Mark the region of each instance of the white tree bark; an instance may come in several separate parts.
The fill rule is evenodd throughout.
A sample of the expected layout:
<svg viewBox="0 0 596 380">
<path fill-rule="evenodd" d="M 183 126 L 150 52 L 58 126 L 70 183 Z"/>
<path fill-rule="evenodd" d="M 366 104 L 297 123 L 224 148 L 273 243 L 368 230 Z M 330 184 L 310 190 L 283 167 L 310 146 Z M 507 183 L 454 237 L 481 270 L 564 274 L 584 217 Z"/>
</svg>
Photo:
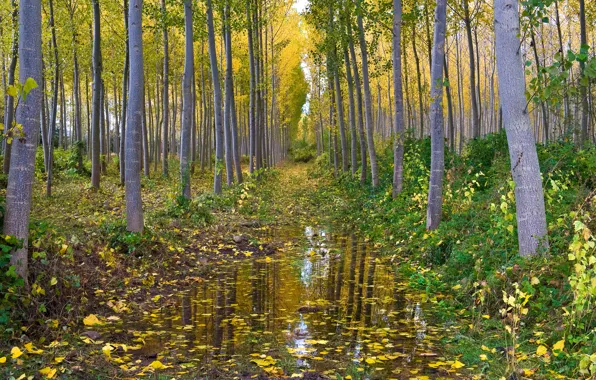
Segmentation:
<svg viewBox="0 0 596 380">
<path fill-rule="evenodd" d="M 193 98 L 192 91 L 193 83 L 192 79 L 194 70 L 193 30 L 192 19 L 192 4 L 191 0 L 184 0 L 184 7 L 185 31 L 185 55 L 183 85 L 183 109 L 182 126 L 180 144 L 180 172 L 182 195 L 187 199 L 191 198 L 190 178 L 191 172 L 191 145 L 193 113 Z"/>
<path fill-rule="evenodd" d="M 435 14 L 434 39 L 432 51 L 431 84 L 430 128 L 431 140 L 431 168 L 427 212 L 427 222 L 426 226 L 428 230 L 433 230 L 437 228 L 441 220 L 442 204 L 442 189 L 444 166 L 444 126 L 442 100 L 443 94 L 443 61 L 445 53 L 446 13 L 446 0 L 437 0 Z"/>
<path fill-rule="evenodd" d="M 499 81 L 499 91 L 503 112 L 503 120 L 507 135 L 511 165 L 512 176 L 515 183 L 515 190 L 519 251 L 522 256 L 534 255 L 539 247 L 548 248 L 546 219 L 541 176 L 535 142 L 532 132 L 525 94 L 525 81 L 520 46 L 519 34 L 520 32 L 518 6 L 517 0 L 495 0 L 494 5 L 495 11 L 494 20 L 496 40 L 496 57 Z"/>
<path fill-rule="evenodd" d="M 15 266 L 16 272 L 22 277 L 27 285 L 28 265 L 28 237 L 32 190 L 34 178 L 36 150 L 39 138 L 42 97 L 41 86 L 31 90 L 25 99 L 21 99 L 16 114 L 16 121 L 23 126 L 23 136 L 14 138 L 12 142 L 11 161 L 6 196 L 6 211 L 3 234 L 15 236 L 23 240 L 23 247 L 13 252 L 11 258 L 11 265 Z M 21 0 L 19 11 L 19 34 L 20 38 L 19 49 L 20 64 L 19 73 L 19 81 L 24 84 L 28 78 L 34 79 L 38 84 L 42 83 L 41 26 L 41 0 Z"/>
<path fill-rule="evenodd" d="M 127 230 L 133 232 L 142 232 L 144 225 L 143 216 L 140 175 L 141 167 L 143 115 L 144 111 L 143 105 L 144 91 L 143 51 L 142 28 L 142 14 L 143 0 L 131 0 L 129 10 L 129 36 L 130 58 L 130 91 L 126 124 L 125 149 L 125 180 L 126 200 Z"/>
</svg>

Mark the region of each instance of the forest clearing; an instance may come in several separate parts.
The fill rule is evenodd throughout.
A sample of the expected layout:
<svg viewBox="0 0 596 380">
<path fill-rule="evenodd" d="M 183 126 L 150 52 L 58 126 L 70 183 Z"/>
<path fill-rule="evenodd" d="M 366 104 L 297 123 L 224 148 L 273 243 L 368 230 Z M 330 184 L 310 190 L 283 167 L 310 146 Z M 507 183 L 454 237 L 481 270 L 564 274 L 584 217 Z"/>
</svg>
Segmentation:
<svg viewBox="0 0 596 380">
<path fill-rule="evenodd" d="M 596 221 L 596 123 L 594 117 L 596 3 L 583 0 L 391 0 L 91 0 L 5 0 L 0 3 L 0 61 L 2 65 L 0 211 L 0 377 L 8 379 L 393 379 L 596 379 Z"/>
</svg>

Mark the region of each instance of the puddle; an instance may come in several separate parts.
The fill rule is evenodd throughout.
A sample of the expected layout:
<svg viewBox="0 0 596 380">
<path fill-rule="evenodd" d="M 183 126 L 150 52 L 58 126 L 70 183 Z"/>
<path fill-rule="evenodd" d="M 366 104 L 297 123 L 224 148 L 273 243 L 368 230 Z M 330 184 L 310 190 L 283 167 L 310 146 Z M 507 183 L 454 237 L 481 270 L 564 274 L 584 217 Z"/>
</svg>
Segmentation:
<svg viewBox="0 0 596 380">
<path fill-rule="evenodd" d="M 131 358 L 159 358 L 165 363 L 175 363 L 191 373 L 203 373 L 212 369 L 242 373 L 250 368 L 248 362 L 258 365 L 273 377 L 311 371 L 370 379 L 426 377 L 431 378 L 447 378 L 450 373 L 433 364 L 442 360 L 439 339 L 446 333 L 432 323 L 430 303 L 421 302 L 421 295 L 408 293 L 404 279 L 398 277 L 391 266 L 378 259 L 375 250 L 352 236 L 337 235 L 307 226 L 304 230 L 287 230 L 272 232 L 274 240 L 304 238 L 308 243 L 306 248 L 291 247 L 276 255 L 210 266 L 206 277 L 197 280 L 194 285 L 168 297 L 164 296 L 145 314 L 124 316 L 119 329 L 144 345 Z"/>
</svg>

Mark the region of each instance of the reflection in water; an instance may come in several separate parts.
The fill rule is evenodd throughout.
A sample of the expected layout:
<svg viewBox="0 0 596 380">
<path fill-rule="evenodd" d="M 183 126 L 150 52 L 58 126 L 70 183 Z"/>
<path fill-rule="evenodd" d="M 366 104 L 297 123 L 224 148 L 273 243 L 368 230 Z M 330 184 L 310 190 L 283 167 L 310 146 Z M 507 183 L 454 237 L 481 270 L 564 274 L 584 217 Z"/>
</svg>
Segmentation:
<svg viewBox="0 0 596 380">
<path fill-rule="evenodd" d="M 404 282 L 391 266 L 378 258 L 374 250 L 353 236 L 337 236 L 309 227 L 304 232 L 309 245 L 306 250 L 292 248 L 270 259 L 259 258 L 238 262 L 212 265 L 209 276 L 189 289 L 182 289 L 174 302 L 166 303 L 137 320 L 124 320 L 125 328 L 143 336 L 146 343 L 156 346 L 160 355 L 169 355 L 184 363 L 214 363 L 230 363 L 229 358 L 248 357 L 256 352 L 276 358 L 294 356 L 297 367 L 322 371 L 353 366 L 367 368 L 371 378 L 395 377 L 402 370 L 416 369 L 418 374 L 434 375 L 428 363 L 436 353 L 434 345 L 438 338 L 439 329 L 429 324 L 425 317 L 425 306 L 415 294 L 407 294 Z"/>
</svg>

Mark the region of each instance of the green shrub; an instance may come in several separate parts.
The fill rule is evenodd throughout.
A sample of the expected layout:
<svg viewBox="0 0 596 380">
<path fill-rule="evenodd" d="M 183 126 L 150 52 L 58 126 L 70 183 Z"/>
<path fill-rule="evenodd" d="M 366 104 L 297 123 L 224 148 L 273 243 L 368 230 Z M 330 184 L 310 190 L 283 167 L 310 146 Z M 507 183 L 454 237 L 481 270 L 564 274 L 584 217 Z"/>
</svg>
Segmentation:
<svg viewBox="0 0 596 380">
<path fill-rule="evenodd" d="M 18 299 L 17 297 L 18 289 L 23 287 L 24 283 L 23 279 L 16 274 L 15 267 L 10 264 L 11 252 L 15 249 L 22 247 L 21 241 L 12 236 L 4 235 L 0 235 L 0 325 L 5 325 L 10 321 L 11 313 Z"/>
</svg>

